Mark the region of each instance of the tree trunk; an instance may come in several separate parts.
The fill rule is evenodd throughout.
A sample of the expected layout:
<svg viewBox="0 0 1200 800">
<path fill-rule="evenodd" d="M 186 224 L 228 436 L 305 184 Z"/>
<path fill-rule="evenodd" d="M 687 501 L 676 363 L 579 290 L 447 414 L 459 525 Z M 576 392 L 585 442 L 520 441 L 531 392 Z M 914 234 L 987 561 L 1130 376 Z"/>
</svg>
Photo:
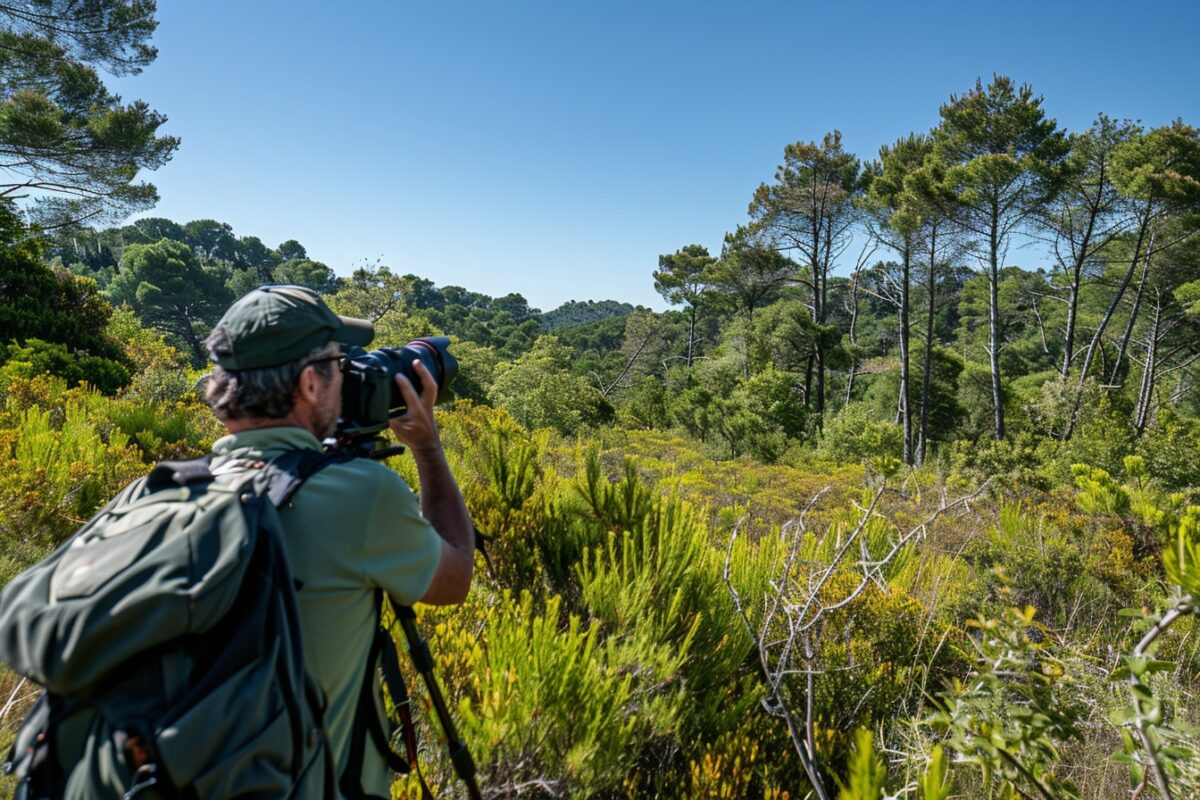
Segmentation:
<svg viewBox="0 0 1200 800">
<path fill-rule="evenodd" d="M 825 390 L 825 366 L 823 354 L 823 347 L 818 339 L 816 358 L 817 372 L 816 403 L 815 407 L 816 417 L 816 426 L 819 431 L 823 429 L 824 398 Z"/>
<path fill-rule="evenodd" d="M 830 221 L 819 225 L 817 232 L 818 238 L 824 228 L 824 241 L 817 239 L 819 249 L 814 251 L 817 256 L 814 260 L 814 304 L 816 311 L 814 321 L 819 325 L 824 325 L 827 319 L 828 277 L 832 247 Z M 825 351 L 823 339 L 818 337 L 816 343 L 816 393 L 814 406 L 817 430 L 823 429 L 823 419 L 825 395 Z"/>
<path fill-rule="evenodd" d="M 920 406 L 920 414 L 916 455 L 916 465 L 923 465 L 926 458 L 928 443 L 928 417 L 930 396 L 932 351 L 936 310 L 936 254 L 937 228 L 935 224 L 931 230 L 927 284 L 926 327 L 924 345 L 924 357 Z"/>
<path fill-rule="evenodd" d="M 1068 290 L 1068 304 L 1064 348 L 1061 370 L 1061 375 L 1064 380 L 1068 377 L 1073 360 L 1074 343 L 1076 332 L 1078 303 L 1082 280 L 1083 267 L 1089 255 L 1089 248 L 1099 210 L 1096 205 L 1092 205 L 1083 239 L 1074 257 Z M 1103 195 L 1104 172 L 1102 168 L 1100 180 L 1102 186 L 1097 192 L 1097 198 Z"/>
<path fill-rule="evenodd" d="M 693 359 L 696 323 L 697 311 L 697 306 L 693 303 L 690 309 L 689 330 L 688 337 L 687 358 L 686 362 L 689 372 L 693 364 Z"/>
<path fill-rule="evenodd" d="M 806 361 L 805 374 L 805 407 L 813 407 L 812 394 L 812 383 L 814 371 L 814 367 L 815 355 L 810 355 Z"/>
<path fill-rule="evenodd" d="M 1060 371 L 1061 376 L 1064 381 L 1067 379 L 1073 359 L 1073 353 L 1077 313 L 1079 286 L 1079 273 L 1075 272 L 1068 290 L 1068 304 L 1064 338 L 1064 348 Z"/>
<path fill-rule="evenodd" d="M 1140 308 L 1154 246 L 1154 236 L 1152 235 L 1148 244 L 1130 314 L 1124 331 L 1122 335 L 1111 373 L 1109 383 L 1114 386 L 1118 385 L 1119 371 L 1125 356 L 1129 340 L 1133 336 L 1133 331 Z"/>
<path fill-rule="evenodd" d="M 1141 436 L 1147 426 L 1151 399 L 1156 378 L 1157 362 L 1156 360 L 1162 313 L 1162 295 L 1156 288 L 1155 293 L 1153 321 L 1146 337 L 1146 353 L 1135 420 L 1135 428 L 1137 436 Z"/>
<path fill-rule="evenodd" d="M 179 313 L 184 323 L 180 327 L 180 332 L 194 354 L 193 364 L 203 364 L 207 361 L 205 352 L 200 339 L 196 333 L 194 322 L 189 309 L 181 309 Z"/>
<path fill-rule="evenodd" d="M 1138 263 L 1149 225 L 1150 212 L 1148 208 L 1142 219 L 1135 245 L 1134 252 L 1125 275 L 1092 337 L 1085 352 L 1072 409 L 1067 426 L 1062 438 L 1067 441 L 1071 438 L 1082 400 L 1084 384 L 1098 348 L 1100 347 L 1103 334 L 1116 311 L 1132 279 Z"/>
<path fill-rule="evenodd" d="M 998 212 L 994 210 L 989 245 L 989 353 L 994 411 L 994 438 L 1003 440 L 1005 433 L 1004 414 L 999 356 L 1000 348 L 1000 328 L 998 307 L 999 257 L 999 227 Z"/>
<path fill-rule="evenodd" d="M 1032 295 L 1031 307 L 1038 325 L 1041 344 L 1044 353 L 1049 356 L 1051 351 L 1048 344 L 1048 340 L 1046 334 L 1044 320 L 1040 312 L 1037 295 Z"/>
<path fill-rule="evenodd" d="M 857 270 L 851 279 L 851 299 L 849 333 L 849 338 L 851 346 L 849 376 L 848 374 L 845 403 L 850 404 L 857 373 L 857 332 L 856 327 L 859 310 L 858 293 L 859 289 L 858 280 L 859 276 Z"/>
<path fill-rule="evenodd" d="M 912 418 L 909 399 L 910 395 L 910 323 L 909 318 L 911 247 L 906 244 L 902 257 L 902 268 L 899 309 L 900 341 L 900 381 L 899 404 L 903 436 L 902 459 L 904 463 L 910 465 L 914 463 L 912 442 Z"/>
</svg>

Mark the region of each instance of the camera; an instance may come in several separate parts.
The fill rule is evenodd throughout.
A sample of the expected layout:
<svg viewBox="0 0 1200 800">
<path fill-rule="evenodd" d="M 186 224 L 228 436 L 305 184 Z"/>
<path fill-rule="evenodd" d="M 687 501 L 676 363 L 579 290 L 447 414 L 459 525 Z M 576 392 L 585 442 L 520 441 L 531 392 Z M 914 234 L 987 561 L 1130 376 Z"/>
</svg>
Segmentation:
<svg viewBox="0 0 1200 800">
<path fill-rule="evenodd" d="M 449 351 L 449 339 L 445 337 L 422 337 L 398 348 L 384 348 L 368 351 L 358 346 L 345 350 L 349 359 L 343 382 L 341 415 L 335 436 L 339 443 L 346 445 L 372 440 L 387 427 L 389 418 L 402 414 L 407 406 L 394 378 L 398 373 L 407 377 L 419 395 L 423 390 L 420 379 L 413 369 L 414 359 L 424 364 L 438 385 L 437 403 L 443 403 L 455 397 L 449 387 L 458 373 L 458 362 Z"/>
</svg>

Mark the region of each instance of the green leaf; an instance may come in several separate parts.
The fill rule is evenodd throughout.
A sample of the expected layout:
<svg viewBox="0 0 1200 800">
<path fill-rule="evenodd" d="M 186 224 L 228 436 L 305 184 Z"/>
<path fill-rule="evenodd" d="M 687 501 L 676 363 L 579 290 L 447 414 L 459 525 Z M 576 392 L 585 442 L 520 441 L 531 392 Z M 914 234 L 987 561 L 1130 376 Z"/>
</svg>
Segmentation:
<svg viewBox="0 0 1200 800">
<path fill-rule="evenodd" d="M 1144 685 L 1139 683 L 1131 685 L 1131 690 L 1136 697 L 1146 701 L 1153 701 L 1154 697 L 1152 691 Z"/>
</svg>

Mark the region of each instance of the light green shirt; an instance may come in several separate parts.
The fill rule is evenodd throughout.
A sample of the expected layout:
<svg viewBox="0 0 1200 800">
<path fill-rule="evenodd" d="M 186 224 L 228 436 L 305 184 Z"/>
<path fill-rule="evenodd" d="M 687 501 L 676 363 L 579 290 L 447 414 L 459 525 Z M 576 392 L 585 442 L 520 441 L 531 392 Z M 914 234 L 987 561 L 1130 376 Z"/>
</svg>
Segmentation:
<svg viewBox="0 0 1200 800">
<path fill-rule="evenodd" d="M 361 458 L 327 466 L 306 481 L 288 505 L 280 510 L 291 571 L 301 585 L 297 594 L 307 669 L 323 690 L 328 702 L 325 723 L 340 778 L 346 764 L 358 695 L 366 669 L 367 654 L 376 628 L 375 589 L 381 588 L 402 605 L 410 605 L 426 593 L 438 564 L 441 548 L 439 536 L 421 514 L 417 498 L 402 477 L 380 463 Z M 219 456 L 266 460 L 296 448 L 320 449 L 320 442 L 307 430 L 295 427 L 274 427 L 249 430 L 218 439 L 212 450 Z M 389 776 L 382 758 L 367 739 L 362 787 L 369 793 L 389 796 Z"/>
</svg>

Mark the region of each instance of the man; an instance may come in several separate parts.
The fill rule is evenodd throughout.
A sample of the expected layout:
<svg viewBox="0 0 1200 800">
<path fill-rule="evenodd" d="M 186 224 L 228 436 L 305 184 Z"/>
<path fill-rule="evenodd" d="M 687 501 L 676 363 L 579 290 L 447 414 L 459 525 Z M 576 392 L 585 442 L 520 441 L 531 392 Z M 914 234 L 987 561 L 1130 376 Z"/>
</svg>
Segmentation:
<svg viewBox="0 0 1200 800">
<path fill-rule="evenodd" d="M 299 587 L 297 594 L 307 668 L 328 699 L 325 723 L 339 778 L 345 771 L 358 696 L 367 670 L 368 651 L 377 626 L 376 589 L 386 590 L 395 603 L 456 604 L 466 599 L 473 570 L 473 526 L 443 452 L 433 408 L 438 386 L 420 360 L 413 363 L 424 390 L 419 394 L 402 374 L 395 378 L 408 410 L 389 424 L 396 438 L 408 448 L 419 472 L 420 504 L 402 477 L 383 465 L 363 458 L 329 465 L 310 478 L 281 512 L 289 560 Z M 236 467 L 241 460 L 266 460 L 296 448 L 321 449 L 320 441 L 334 433 L 341 406 L 342 375 L 346 362 L 339 345 L 367 345 L 374 336 L 370 322 L 336 316 L 313 291 L 297 286 L 264 286 L 243 296 L 231 306 L 205 343 L 215 367 L 204 392 L 210 405 L 230 433 L 214 443 L 214 471 Z M 361 787 L 369 794 L 389 796 L 389 777 L 381 755 L 367 742 Z"/>
</svg>

